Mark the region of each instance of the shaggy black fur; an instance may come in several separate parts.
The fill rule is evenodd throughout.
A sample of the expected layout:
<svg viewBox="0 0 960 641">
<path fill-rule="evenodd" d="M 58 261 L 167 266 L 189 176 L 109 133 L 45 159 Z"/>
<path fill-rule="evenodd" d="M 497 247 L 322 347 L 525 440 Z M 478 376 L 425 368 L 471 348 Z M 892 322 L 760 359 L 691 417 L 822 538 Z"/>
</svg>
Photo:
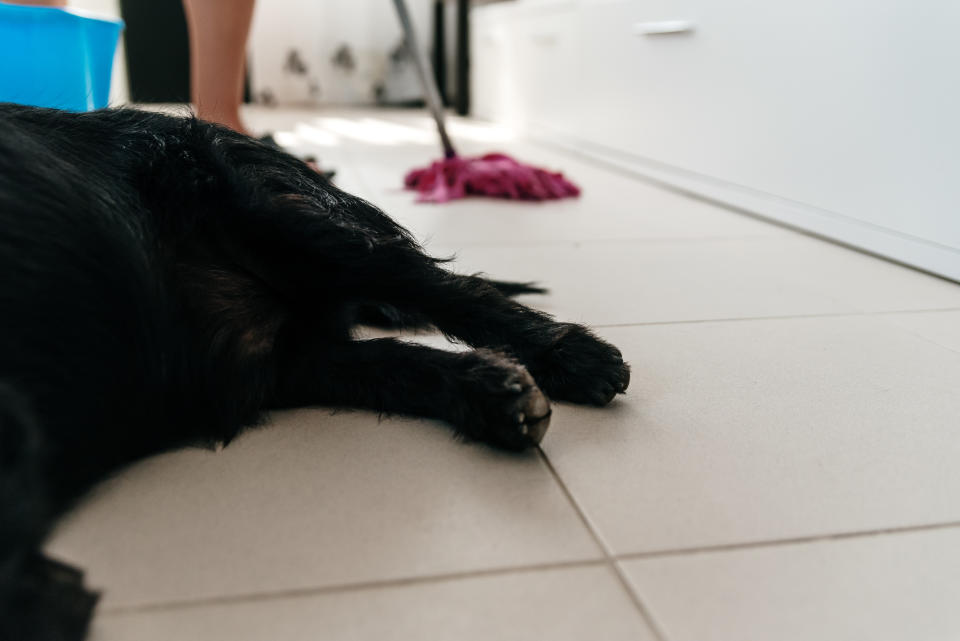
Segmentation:
<svg viewBox="0 0 960 641">
<path fill-rule="evenodd" d="M 84 590 L 80 573 L 42 557 L 38 549 L 55 518 L 97 481 L 138 458 L 187 444 L 227 442 L 271 407 L 314 405 L 350 406 L 443 419 L 465 436 L 516 451 L 539 443 L 549 421 L 549 398 L 602 405 L 626 389 L 630 373 L 618 350 L 577 325 L 558 322 L 507 297 L 538 288 L 453 274 L 423 252 L 410 234 L 371 204 L 341 191 L 295 158 L 225 129 L 196 120 L 125 110 L 78 114 L 0 104 L 0 640 L 74 641 L 83 637 L 95 598 Z M 351 340 L 351 327 L 360 321 L 397 326 L 430 325 L 477 349 L 453 354 L 390 339 Z"/>
</svg>

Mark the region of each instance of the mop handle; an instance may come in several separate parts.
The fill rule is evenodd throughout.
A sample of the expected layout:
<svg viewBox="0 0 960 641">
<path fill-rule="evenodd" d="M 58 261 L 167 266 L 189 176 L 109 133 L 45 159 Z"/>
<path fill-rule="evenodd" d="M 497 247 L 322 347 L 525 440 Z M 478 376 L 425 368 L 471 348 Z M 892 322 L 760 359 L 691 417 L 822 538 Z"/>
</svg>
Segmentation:
<svg viewBox="0 0 960 641">
<path fill-rule="evenodd" d="M 406 43 L 413 57 L 415 65 L 425 97 L 440 136 L 446 158 L 457 156 L 445 127 L 443 109 L 440 97 L 429 61 L 419 45 L 405 0 L 393 0 L 404 32 Z"/>
</svg>

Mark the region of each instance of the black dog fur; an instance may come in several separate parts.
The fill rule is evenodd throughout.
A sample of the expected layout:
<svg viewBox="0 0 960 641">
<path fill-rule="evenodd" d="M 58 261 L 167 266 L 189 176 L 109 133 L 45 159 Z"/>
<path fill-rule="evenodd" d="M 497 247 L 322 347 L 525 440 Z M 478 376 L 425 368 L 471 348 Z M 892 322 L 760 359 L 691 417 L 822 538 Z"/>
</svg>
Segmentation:
<svg viewBox="0 0 960 641">
<path fill-rule="evenodd" d="M 130 110 L 106 110 L 82 114 L 0 104 L 0 640 L 75 641 L 83 638 L 95 599 L 83 586 L 81 573 L 42 556 L 39 548 L 56 518 L 100 479 L 137 459 L 182 445 L 226 443 L 269 408 L 311 405 L 349 406 L 442 419 L 464 436 L 516 451 L 538 444 L 549 422 L 549 398 L 603 406 L 628 387 L 629 369 L 618 350 L 579 325 L 558 322 L 507 297 L 537 288 L 454 274 L 424 252 L 410 234 L 371 204 L 341 191 L 295 158 L 228 130 L 201 121 Z M 455 354 L 390 339 L 352 340 L 351 328 L 359 322 L 398 326 L 430 325 L 476 349 Z"/>
</svg>

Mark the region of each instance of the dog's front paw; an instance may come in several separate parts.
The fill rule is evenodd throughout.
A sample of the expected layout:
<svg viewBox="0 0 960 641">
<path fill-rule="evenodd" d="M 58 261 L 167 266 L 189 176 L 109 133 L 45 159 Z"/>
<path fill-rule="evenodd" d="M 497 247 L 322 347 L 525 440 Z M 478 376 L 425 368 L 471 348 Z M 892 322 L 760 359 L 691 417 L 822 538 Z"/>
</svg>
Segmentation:
<svg viewBox="0 0 960 641">
<path fill-rule="evenodd" d="M 465 356 L 471 360 L 467 369 L 465 397 L 466 403 L 455 421 L 464 433 L 471 437 L 505 449 L 522 450 L 540 443 L 549 426 L 551 413 L 549 401 L 524 366 L 506 355 L 493 351 L 480 349 Z"/>
<path fill-rule="evenodd" d="M 541 388 L 553 399 L 600 406 L 608 404 L 618 393 L 624 393 L 630 382 L 630 369 L 617 348 L 593 335 L 587 328 L 574 324 L 562 324 L 552 329 L 548 347 L 537 352 L 529 366 Z"/>
</svg>

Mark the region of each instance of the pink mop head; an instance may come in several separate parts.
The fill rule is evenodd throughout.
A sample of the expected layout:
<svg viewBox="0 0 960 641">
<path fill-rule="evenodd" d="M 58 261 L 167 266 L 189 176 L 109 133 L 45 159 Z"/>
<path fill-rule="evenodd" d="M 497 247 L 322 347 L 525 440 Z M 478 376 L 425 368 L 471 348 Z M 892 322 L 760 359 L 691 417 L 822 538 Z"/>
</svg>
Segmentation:
<svg viewBox="0 0 960 641">
<path fill-rule="evenodd" d="M 410 171 L 405 178 L 406 187 L 419 192 L 418 202 L 444 202 L 473 195 L 536 201 L 578 196 L 580 192 L 579 188 L 564 178 L 561 174 L 523 164 L 504 154 L 492 153 L 475 158 L 451 157 L 435 162 L 428 167 Z"/>
</svg>

